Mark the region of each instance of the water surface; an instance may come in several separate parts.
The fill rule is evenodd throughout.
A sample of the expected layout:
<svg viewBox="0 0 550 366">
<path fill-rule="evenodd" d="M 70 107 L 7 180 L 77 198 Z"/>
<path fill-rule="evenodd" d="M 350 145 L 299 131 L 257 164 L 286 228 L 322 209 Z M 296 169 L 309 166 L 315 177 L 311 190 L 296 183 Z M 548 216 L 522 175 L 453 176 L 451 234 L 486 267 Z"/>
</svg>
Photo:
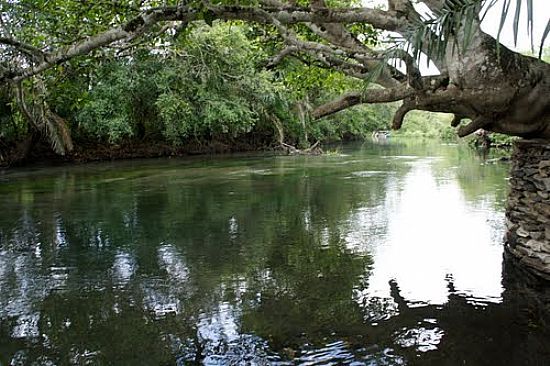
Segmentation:
<svg viewBox="0 0 550 366">
<path fill-rule="evenodd" d="M 10 171 L 0 177 L 0 365 L 188 365 L 336 365 L 546 365 L 550 359 L 547 329 L 533 309 L 533 296 L 528 298 L 503 259 L 504 211 L 508 165 L 488 161 L 465 146 L 393 140 L 389 143 L 346 146 L 339 153 L 316 157 L 261 157 L 241 156 L 226 158 L 164 159 Z"/>
</svg>

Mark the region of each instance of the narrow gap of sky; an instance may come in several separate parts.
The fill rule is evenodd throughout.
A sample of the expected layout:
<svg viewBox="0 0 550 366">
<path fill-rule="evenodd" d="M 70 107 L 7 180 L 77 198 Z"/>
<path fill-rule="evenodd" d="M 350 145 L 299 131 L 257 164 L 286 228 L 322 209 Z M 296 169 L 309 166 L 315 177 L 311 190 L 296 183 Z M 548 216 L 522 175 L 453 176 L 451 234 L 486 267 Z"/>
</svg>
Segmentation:
<svg viewBox="0 0 550 366">
<path fill-rule="evenodd" d="M 499 39 L 502 44 L 511 49 L 522 53 L 531 51 L 531 42 L 533 42 L 534 52 L 537 56 L 540 47 L 542 36 L 546 26 L 550 20 L 550 11 L 549 0 L 532 0 L 534 9 L 533 16 L 533 34 L 532 41 L 528 33 L 527 20 L 527 8 L 526 1 L 522 0 L 522 4 L 520 20 L 518 28 L 517 44 L 514 44 L 513 25 L 514 14 L 515 14 L 516 1 L 512 0 L 505 23 L 500 35 Z M 482 30 L 487 33 L 496 38 L 499 28 L 504 0 L 498 0 L 494 6 L 489 9 L 482 23 Z M 437 70 L 433 66 L 427 67 L 427 63 L 425 58 L 420 60 L 421 73 L 427 75 L 437 73 Z M 387 6 L 387 0 L 362 0 L 362 4 L 367 7 L 382 6 Z M 420 12 L 427 8 L 422 3 L 416 6 Z M 544 46 L 549 48 L 550 44 L 550 35 L 546 40 Z"/>
</svg>

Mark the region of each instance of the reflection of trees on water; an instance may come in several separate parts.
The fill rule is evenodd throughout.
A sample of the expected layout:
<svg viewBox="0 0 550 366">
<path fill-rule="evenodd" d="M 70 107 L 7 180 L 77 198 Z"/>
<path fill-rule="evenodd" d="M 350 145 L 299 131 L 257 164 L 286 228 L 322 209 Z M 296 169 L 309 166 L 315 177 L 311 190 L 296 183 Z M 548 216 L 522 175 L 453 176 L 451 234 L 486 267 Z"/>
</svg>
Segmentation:
<svg viewBox="0 0 550 366">
<path fill-rule="evenodd" d="M 272 306 L 272 300 L 281 305 L 286 301 L 300 303 L 295 310 L 310 317 L 309 322 L 319 324 L 340 313 L 345 316 L 338 322 L 347 323 L 347 307 L 359 307 L 351 298 L 358 279 L 368 273 L 369 257 L 349 252 L 341 239 L 340 225 L 354 205 L 383 197 L 385 179 L 376 179 L 372 185 L 359 190 L 351 189 L 357 181 L 324 180 L 324 172 L 294 166 L 287 169 L 282 161 L 281 172 L 271 172 L 248 168 L 228 169 L 220 176 L 172 177 L 156 190 L 149 190 L 151 177 L 81 179 L 69 174 L 42 183 L 26 182 L 1 198 L 13 211 L 13 219 L 0 221 L 0 289 L 1 349 L 8 351 L 0 356 L 0 362 L 9 363 L 15 352 L 20 359 L 84 363 L 88 359 L 106 360 L 120 364 L 130 364 L 146 357 L 159 362 L 172 360 L 175 354 L 214 359 L 225 352 L 237 358 L 244 348 L 256 352 L 264 341 L 251 333 L 262 333 L 261 325 L 271 321 L 245 315 Z M 294 332 L 281 334 L 290 337 L 300 336 L 301 331 L 296 327 Z M 267 359 L 275 357 L 265 344 L 263 348 Z M 258 325 L 245 335 L 247 324 Z M 316 332 L 325 331 L 318 324 Z"/>
<path fill-rule="evenodd" d="M 385 193 L 394 189 L 409 167 L 359 161 L 344 169 L 309 163 L 309 167 L 280 159 L 278 167 L 244 166 L 193 170 L 185 175 L 161 169 L 145 176 L 121 171 L 116 177 L 100 175 L 89 180 L 69 173 L 55 181 L 26 183 L 1 199 L 14 215 L 0 222 L 0 363 L 9 364 L 11 358 L 82 364 L 92 360 L 120 364 L 141 364 L 144 359 L 156 364 L 179 362 L 231 363 L 248 359 L 263 364 L 293 359 L 297 362 L 361 360 L 379 365 L 405 364 L 407 359 L 443 363 L 447 358 L 457 362 L 466 356 L 472 363 L 485 364 L 482 355 L 471 354 L 481 343 L 490 356 L 504 360 L 514 352 L 529 357 L 518 346 L 533 350 L 535 358 L 545 354 L 532 345 L 541 338 L 537 332 L 528 335 L 532 341 L 516 338 L 526 334 L 525 319 L 516 315 L 524 300 L 511 290 L 504 294 L 504 304 L 473 305 L 469 296 L 452 291 L 446 304 L 439 306 L 409 303 L 401 296 L 397 282 L 388 284 L 392 298 L 360 297 L 368 282 L 372 263 L 369 251 L 376 242 L 371 236 L 385 231 L 386 211 L 394 205 Z M 499 343 L 507 347 L 500 358 L 496 354 Z M 441 352 L 428 352 L 435 347 Z"/>
<path fill-rule="evenodd" d="M 436 346 L 439 351 L 423 353 L 421 364 L 454 365 L 464 364 L 473 365 L 543 365 L 550 359 L 550 351 L 546 345 L 550 332 L 543 327 L 531 328 L 531 320 L 527 319 L 520 313 L 529 306 L 529 299 L 517 288 L 509 287 L 504 291 L 502 303 L 485 302 L 456 291 L 452 278 L 447 278 L 450 296 L 444 305 L 433 305 L 421 306 L 410 304 L 401 297 L 397 283 L 391 283 L 393 300 L 398 304 L 399 314 L 386 322 L 387 329 L 402 329 L 394 334 L 398 335 L 397 343 L 406 346 L 407 342 L 403 343 L 399 342 L 399 335 L 408 334 L 409 344 L 417 346 L 402 350 L 407 359 L 413 359 L 422 346 Z M 540 299 L 545 296 L 548 300 L 548 289 L 533 296 Z M 545 307 L 550 306 L 549 300 Z M 521 280 L 515 277 L 514 281 Z M 427 329 L 432 331 L 426 333 Z"/>
</svg>

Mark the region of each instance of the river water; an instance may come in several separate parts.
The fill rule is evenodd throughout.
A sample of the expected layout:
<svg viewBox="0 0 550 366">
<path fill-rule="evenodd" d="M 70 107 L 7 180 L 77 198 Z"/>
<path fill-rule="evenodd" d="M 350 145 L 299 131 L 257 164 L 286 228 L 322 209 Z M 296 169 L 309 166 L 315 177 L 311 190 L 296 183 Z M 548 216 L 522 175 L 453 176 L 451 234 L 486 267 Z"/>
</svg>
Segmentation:
<svg viewBox="0 0 550 366">
<path fill-rule="evenodd" d="M 134 161 L 11 171 L 0 176 L 0 365 L 486 365 L 550 365 L 549 333 L 532 303 L 540 302 L 536 292 L 519 285 L 503 256 L 504 215 L 508 165 L 484 159 L 466 146 L 394 140 L 384 144 L 349 145 L 321 157 L 244 156 Z"/>
</svg>

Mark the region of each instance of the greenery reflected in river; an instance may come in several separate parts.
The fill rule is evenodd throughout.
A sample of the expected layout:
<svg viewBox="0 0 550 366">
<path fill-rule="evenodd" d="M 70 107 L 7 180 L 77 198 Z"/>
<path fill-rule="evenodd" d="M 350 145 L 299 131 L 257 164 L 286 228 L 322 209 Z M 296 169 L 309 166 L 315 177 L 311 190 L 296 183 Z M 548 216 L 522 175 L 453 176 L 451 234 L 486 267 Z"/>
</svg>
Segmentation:
<svg viewBox="0 0 550 366">
<path fill-rule="evenodd" d="M 79 167 L 12 171 L 0 178 L 0 365 L 108 364 L 119 365 L 249 364 L 458 365 L 543 365 L 549 356 L 545 343 L 549 333 L 530 312 L 516 282 L 503 281 L 503 245 L 507 164 L 487 163 L 465 146 L 397 141 L 382 145 L 366 144 L 343 148 L 342 153 L 316 157 L 245 157 L 154 160 L 84 165 Z"/>
</svg>

